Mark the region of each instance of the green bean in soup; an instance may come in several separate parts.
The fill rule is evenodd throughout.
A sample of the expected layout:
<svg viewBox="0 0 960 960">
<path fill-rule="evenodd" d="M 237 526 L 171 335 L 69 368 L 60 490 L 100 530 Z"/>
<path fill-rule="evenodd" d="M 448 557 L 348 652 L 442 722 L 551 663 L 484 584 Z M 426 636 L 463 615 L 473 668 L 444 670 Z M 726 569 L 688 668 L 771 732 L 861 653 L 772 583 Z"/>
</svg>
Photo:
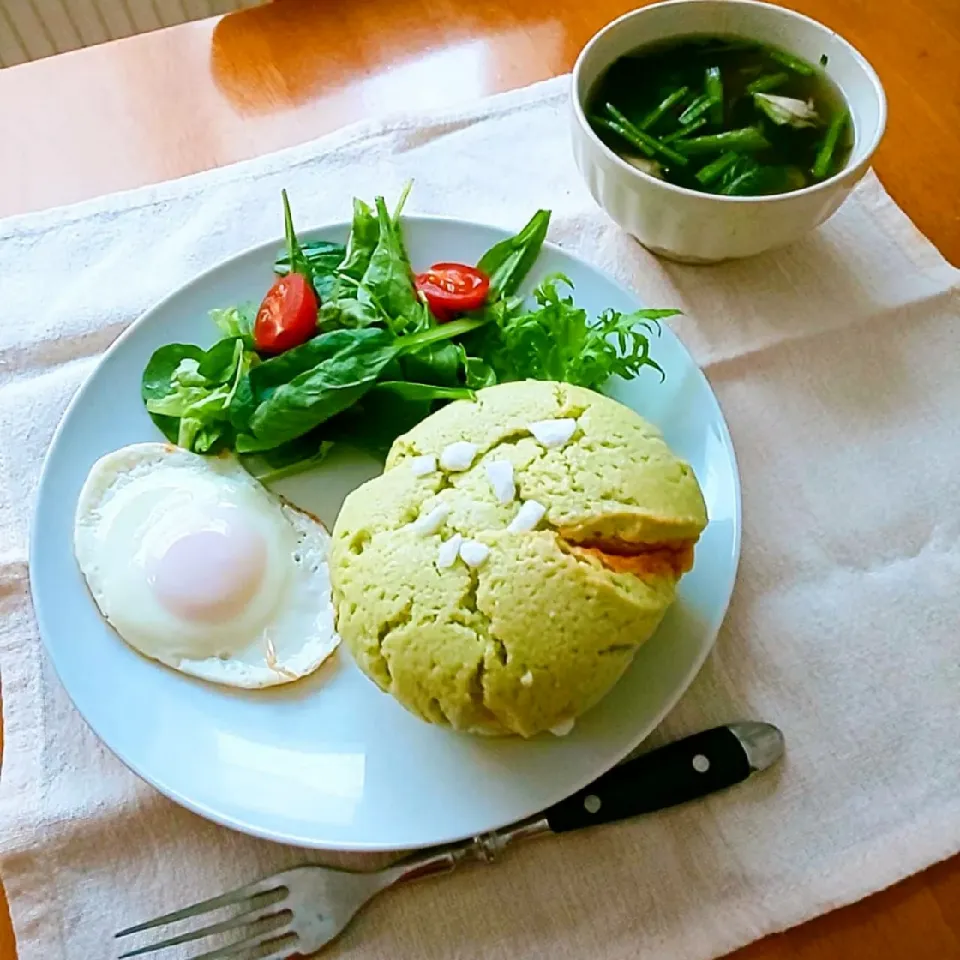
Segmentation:
<svg viewBox="0 0 960 960">
<path fill-rule="evenodd" d="M 691 35 L 636 50 L 616 60 L 597 83 L 588 100 L 588 117 L 596 133 L 623 159 L 647 173 L 687 189 L 727 196 L 760 196 L 794 191 L 832 177 L 847 165 L 853 146 L 853 130 L 844 98 L 825 73 L 826 55 L 815 65 L 784 50 L 736 37 Z"/>
</svg>

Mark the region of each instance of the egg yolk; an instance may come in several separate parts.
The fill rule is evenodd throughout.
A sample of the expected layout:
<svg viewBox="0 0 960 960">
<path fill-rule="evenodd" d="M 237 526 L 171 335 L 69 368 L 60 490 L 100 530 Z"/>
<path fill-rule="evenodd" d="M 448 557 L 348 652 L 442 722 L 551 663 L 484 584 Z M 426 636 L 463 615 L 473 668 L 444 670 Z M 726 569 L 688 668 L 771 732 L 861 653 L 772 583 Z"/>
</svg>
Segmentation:
<svg viewBox="0 0 960 960">
<path fill-rule="evenodd" d="M 188 621 L 215 622 L 227 620 L 241 611 L 262 582 L 267 560 L 267 546 L 261 534 L 235 517 L 204 529 L 186 532 L 168 544 L 160 555 L 153 557 L 149 566 L 148 579 L 159 603 L 175 616 Z"/>
</svg>

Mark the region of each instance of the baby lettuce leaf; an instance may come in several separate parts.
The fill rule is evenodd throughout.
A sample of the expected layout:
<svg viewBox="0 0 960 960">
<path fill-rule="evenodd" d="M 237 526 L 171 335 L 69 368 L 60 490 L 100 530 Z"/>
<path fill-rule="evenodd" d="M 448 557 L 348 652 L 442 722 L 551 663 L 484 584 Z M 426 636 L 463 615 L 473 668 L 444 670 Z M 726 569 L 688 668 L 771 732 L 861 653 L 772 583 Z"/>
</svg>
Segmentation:
<svg viewBox="0 0 960 960">
<path fill-rule="evenodd" d="M 358 299 L 375 305 L 383 314 L 388 326 L 397 333 L 401 333 L 410 326 L 412 321 L 422 315 L 423 307 L 414 288 L 413 273 L 404 248 L 399 224 L 390 214 L 382 197 L 375 200 L 379 224 L 379 238 L 359 286 Z"/>
<path fill-rule="evenodd" d="M 509 297 L 515 293 L 537 259 L 549 227 L 550 211 L 540 209 L 519 233 L 496 244 L 481 257 L 476 267 L 490 277 L 491 297 Z"/>
<path fill-rule="evenodd" d="M 318 326 L 322 329 L 335 329 L 339 327 L 351 327 L 380 325 L 397 333 L 410 333 L 433 326 L 435 322 L 426 303 L 418 297 L 403 317 L 395 317 L 383 304 L 372 289 L 358 288 L 358 299 L 344 298 L 328 302 L 321 310 L 318 320 Z"/>
<path fill-rule="evenodd" d="M 221 340 L 207 351 L 185 345 L 168 345 L 159 349 L 147 364 L 142 383 L 142 393 L 147 410 L 170 439 L 185 448 L 200 453 L 209 452 L 222 441 L 226 443 L 233 439 L 228 410 L 238 388 L 255 359 L 254 355 L 245 350 L 242 338 Z M 176 366 L 170 367 L 178 355 Z"/>
<path fill-rule="evenodd" d="M 315 291 L 322 303 L 334 298 L 337 285 L 337 275 L 345 256 L 345 245 L 326 241 L 313 241 L 301 244 L 302 252 L 310 271 L 309 275 Z M 278 253 L 274 266 L 275 273 L 280 277 L 290 273 L 290 260 L 288 252 L 284 250 Z"/>
<path fill-rule="evenodd" d="M 253 328 L 258 306 L 249 302 L 241 305 L 224 309 L 215 309 L 210 311 L 210 316 L 223 338 L 240 338 L 244 340 L 246 348 L 252 350 L 254 346 L 253 335 Z"/>
<path fill-rule="evenodd" d="M 197 375 L 203 378 L 209 384 L 222 384 L 233 383 L 242 364 L 242 357 L 244 346 L 241 338 L 226 338 L 219 341 L 206 351 L 200 360 L 197 369 Z"/>
<path fill-rule="evenodd" d="M 183 360 L 193 361 L 198 366 L 204 354 L 203 348 L 189 344 L 170 343 L 160 347 L 151 356 L 143 372 L 141 382 L 141 396 L 154 422 L 169 441 L 173 443 L 177 442 L 179 427 L 179 418 L 175 416 L 161 415 L 150 411 L 149 406 L 151 401 L 162 401 L 179 388 L 179 383 L 174 381 L 174 376 Z"/>
</svg>

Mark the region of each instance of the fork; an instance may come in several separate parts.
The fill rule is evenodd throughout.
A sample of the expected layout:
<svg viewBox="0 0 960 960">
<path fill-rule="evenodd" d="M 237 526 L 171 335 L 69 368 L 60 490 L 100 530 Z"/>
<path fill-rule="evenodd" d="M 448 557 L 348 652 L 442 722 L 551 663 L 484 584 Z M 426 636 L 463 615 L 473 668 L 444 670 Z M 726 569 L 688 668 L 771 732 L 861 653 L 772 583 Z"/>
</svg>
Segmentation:
<svg viewBox="0 0 960 960">
<path fill-rule="evenodd" d="M 494 862 L 512 842 L 628 818 L 689 801 L 737 784 L 775 763 L 783 753 L 783 734 L 770 723 L 742 722 L 703 731 L 620 764 L 582 790 L 541 813 L 519 823 L 454 844 L 428 849 L 379 871 L 357 872 L 309 864 L 281 872 L 229 892 L 125 929 L 115 934 L 118 939 L 226 908 L 238 908 L 233 916 L 123 953 L 119 959 L 135 957 L 220 934 L 243 931 L 243 939 L 194 956 L 192 960 L 280 960 L 295 955 L 311 955 L 334 940 L 367 902 L 383 890 L 400 883 L 450 872 L 465 861 Z"/>
</svg>

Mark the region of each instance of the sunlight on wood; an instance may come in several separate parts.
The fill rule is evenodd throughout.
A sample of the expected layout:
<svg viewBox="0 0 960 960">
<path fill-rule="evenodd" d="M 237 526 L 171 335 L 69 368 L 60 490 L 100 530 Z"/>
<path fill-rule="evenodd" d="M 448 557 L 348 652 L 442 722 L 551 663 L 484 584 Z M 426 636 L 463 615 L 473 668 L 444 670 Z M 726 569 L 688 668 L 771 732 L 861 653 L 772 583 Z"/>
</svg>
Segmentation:
<svg viewBox="0 0 960 960">
<path fill-rule="evenodd" d="M 439 23 L 431 30 L 429 20 L 403 32 L 379 34 L 376 19 L 361 7 L 333 3 L 319 14 L 311 7 L 312 29 L 303 30 L 302 4 L 288 0 L 277 9 L 260 8 L 226 16 L 217 23 L 212 35 L 211 74 L 216 86 L 239 112 L 248 115 L 289 109 L 312 101 L 314 108 L 328 103 L 335 93 L 348 90 L 355 105 L 370 113 L 449 106 L 480 97 L 493 90 L 530 82 L 532 64 L 544 65 L 537 79 L 552 76 L 562 68 L 566 35 L 562 24 L 556 21 L 531 22 L 521 27 L 461 29 Z M 338 48 L 317 48 L 316 33 L 345 28 L 340 18 L 363 40 L 346 54 Z"/>
</svg>

